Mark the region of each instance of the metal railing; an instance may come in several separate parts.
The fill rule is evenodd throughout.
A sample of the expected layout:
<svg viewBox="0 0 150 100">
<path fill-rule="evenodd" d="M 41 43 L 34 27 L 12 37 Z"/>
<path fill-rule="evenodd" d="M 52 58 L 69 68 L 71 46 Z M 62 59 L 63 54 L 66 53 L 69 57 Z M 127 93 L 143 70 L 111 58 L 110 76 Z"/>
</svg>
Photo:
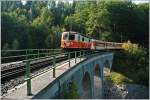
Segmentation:
<svg viewBox="0 0 150 100">
<path fill-rule="evenodd" d="M 68 63 L 68 66 L 70 69 L 71 65 L 71 60 L 72 58 L 75 62 L 76 64 L 77 62 L 77 58 L 81 61 L 82 58 L 85 57 L 89 56 L 90 55 L 95 55 L 96 53 L 90 51 L 84 50 L 82 51 L 77 51 L 65 53 L 60 53 L 62 54 L 60 55 L 64 54 L 62 55 L 67 55 L 68 57 L 68 59 L 62 63 L 64 63 Z M 41 57 L 43 58 L 29 59 L 23 62 L 27 63 L 26 64 L 26 75 L 25 79 L 27 82 L 27 95 L 31 95 L 32 94 L 31 89 L 31 79 L 32 79 L 31 75 L 30 62 L 36 60 L 40 59 L 44 59 L 45 57 Z M 56 67 L 57 67 L 62 64 L 61 62 L 61 64 L 56 64 L 56 56 L 57 56 L 61 54 L 57 54 L 58 55 L 48 56 L 47 57 L 53 57 L 53 63 L 50 69 L 46 71 L 53 70 L 53 78 L 57 77 L 56 76 Z M 72 56 L 75 58 L 70 57 Z"/>
<path fill-rule="evenodd" d="M 26 52 L 23 54 L 18 53 L 18 55 L 14 55 L 12 54 L 8 56 L 2 56 L 2 59 L 7 59 L 23 57 L 23 60 L 19 59 L 20 60 L 24 63 L 25 63 L 25 80 L 27 83 L 27 95 L 31 95 L 32 94 L 31 89 L 32 88 L 31 85 L 31 79 L 37 76 L 38 75 L 32 76 L 31 73 L 31 67 L 30 67 L 32 62 L 35 61 L 44 59 L 49 58 L 53 59 L 52 60 L 52 66 L 49 68 L 50 69 L 45 71 L 53 70 L 53 78 L 57 77 L 56 76 L 56 67 L 57 67 L 61 64 L 56 64 L 57 60 L 56 57 L 60 56 L 61 55 L 67 55 L 68 57 L 68 59 L 62 63 L 68 63 L 68 67 L 71 67 L 71 59 L 73 59 L 77 64 L 77 58 L 81 61 L 82 58 L 84 57 L 88 57 L 90 55 L 94 55 L 98 52 L 85 50 L 80 51 L 68 52 L 62 52 L 61 49 L 52 49 L 54 50 L 50 49 L 29 49 L 27 50 L 13 50 L 1 51 L 3 52 L 7 52 L 9 54 L 11 52 Z M 45 52 L 42 52 L 43 51 Z"/>
<path fill-rule="evenodd" d="M 6 63 L 13 62 L 22 61 L 24 60 L 37 58 L 46 56 L 50 55 L 54 55 L 57 54 L 62 53 L 62 50 L 60 49 L 25 49 L 23 50 L 1 50 L 1 63 Z"/>
</svg>

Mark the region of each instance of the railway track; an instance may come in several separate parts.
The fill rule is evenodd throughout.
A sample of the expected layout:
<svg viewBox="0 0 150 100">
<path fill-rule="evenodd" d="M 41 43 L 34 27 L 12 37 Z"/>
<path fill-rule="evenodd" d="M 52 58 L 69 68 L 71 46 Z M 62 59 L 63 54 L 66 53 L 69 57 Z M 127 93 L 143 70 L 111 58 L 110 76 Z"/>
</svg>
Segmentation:
<svg viewBox="0 0 150 100">
<path fill-rule="evenodd" d="M 1 67 L 1 79 L 3 84 L 5 81 L 5 80 L 9 79 L 9 80 L 13 78 L 13 77 L 17 77 L 23 75 L 25 75 L 26 67 L 26 63 L 22 61 L 17 61 L 19 62 L 12 62 L 14 63 L 10 62 L 12 63 L 2 64 Z M 31 73 L 36 70 L 40 69 L 41 68 L 48 67 L 46 66 L 52 65 L 53 61 L 53 57 L 54 55 L 51 57 L 45 57 L 41 59 L 35 59 L 30 62 Z M 68 59 L 68 57 L 67 53 L 61 53 L 63 54 L 59 54 L 55 55 L 56 59 L 55 63 L 57 63 L 64 60 Z M 71 58 L 75 57 L 74 53 L 73 55 L 70 55 L 70 59 Z M 79 57 L 79 52 L 77 54 Z"/>
<path fill-rule="evenodd" d="M 1 77 L 2 83 L 5 83 L 5 80 L 9 81 L 7 80 L 10 79 L 8 80 L 18 77 L 22 75 L 25 75 L 25 71 L 26 67 L 25 68 L 26 64 L 24 62 L 20 62 L 16 64 L 16 65 L 15 67 L 15 62 L 12 66 L 11 64 L 9 65 L 10 67 L 7 66 L 6 69 L 4 66 L 6 65 L 1 65 L 3 66 L 1 72 Z M 52 65 L 53 61 L 53 60 L 52 56 L 51 58 L 44 59 L 35 61 L 32 61 L 30 65 L 31 67 L 31 73 L 35 71 L 36 70 L 40 70 L 38 69 L 44 68 L 50 65 Z M 60 62 L 61 61 L 66 60 L 68 57 L 65 55 L 58 55 L 60 56 L 56 56 L 56 63 Z"/>
<path fill-rule="evenodd" d="M 24 74 L 25 76 L 25 63 L 24 63 L 20 61 L 18 62 L 17 62 L 6 64 L 2 64 L 1 67 L 2 68 L 1 73 L 1 96 L 3 96 L 7 95 L 8 91 L 9 91 L 14 88 L 20 84 L 24 83 L 25 81 Z M 45 59 L 34 61 L 31 62 L 31 76 L 32 78 L 37 76 L 41 74 L 42 73 L 46 72 L 49 66 L 52 67 L 49 65 L 52 65 L 52 58 L 48 58 L 50 59 Z M 63 55 L 56 57 L 56 62 L 60 62 L 68 58 L 67 57 L 66 55 L 61 56 Z"/>
</svg>

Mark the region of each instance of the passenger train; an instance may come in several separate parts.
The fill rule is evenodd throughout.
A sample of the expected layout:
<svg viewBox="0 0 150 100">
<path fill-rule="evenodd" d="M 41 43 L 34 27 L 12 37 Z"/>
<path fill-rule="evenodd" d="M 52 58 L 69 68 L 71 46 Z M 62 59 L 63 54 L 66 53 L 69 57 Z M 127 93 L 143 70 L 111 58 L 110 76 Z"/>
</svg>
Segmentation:
<svg viewBox="0 0 150 100">
<path fill-rule="evenodd" d="M 110 49 L 121 49 L 122 45 L 122 43 L 110 42 L 103 41 L 94 39 L 90 37 L 83 35 L 77 32 L 69 31 L 68 32 L 64 32 L 62 33 L 61 42 L 61 48 L 64 49 L 68 49 L 66 50 L 72 49 L 76 50 L 77 49 L 84 49 L 95 50 Z"/>
</svg>

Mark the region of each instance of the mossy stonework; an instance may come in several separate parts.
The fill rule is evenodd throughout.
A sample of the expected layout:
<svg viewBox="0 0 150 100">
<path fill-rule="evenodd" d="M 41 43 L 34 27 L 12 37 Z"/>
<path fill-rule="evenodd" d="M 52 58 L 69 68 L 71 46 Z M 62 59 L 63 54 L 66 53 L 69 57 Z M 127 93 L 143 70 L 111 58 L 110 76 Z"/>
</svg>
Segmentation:
<svg viewBox="0 0 150 100">
<path fill-rule="evenodd" d="M 60 98 L 69 99 L 79 99 L 79 94 L 77 92 L 77 84 L 76 83 L 72 81 L 72 82 L 67 83 L 66 85 L 67 85 L 63 90 L 62 95 L 61 93 L 62 97 Z"/>
</svg>

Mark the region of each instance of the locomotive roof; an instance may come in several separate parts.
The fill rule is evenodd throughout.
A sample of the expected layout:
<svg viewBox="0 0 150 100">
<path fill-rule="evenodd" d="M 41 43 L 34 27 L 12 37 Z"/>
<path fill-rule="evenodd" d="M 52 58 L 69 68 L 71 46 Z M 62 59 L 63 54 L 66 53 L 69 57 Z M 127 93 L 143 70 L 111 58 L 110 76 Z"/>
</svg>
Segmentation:
<svg viewBox="0 0 150 100">
<path fill-rule="evenodd" d="M 88 36 L 85 35 L 78 32 L 71 31 L 67 31 L 62 33 L 69 33 L 67 32 L 74 34 L 79 34 L 85 37 L 93 39 L 92 37 Z"/>
</svg>

